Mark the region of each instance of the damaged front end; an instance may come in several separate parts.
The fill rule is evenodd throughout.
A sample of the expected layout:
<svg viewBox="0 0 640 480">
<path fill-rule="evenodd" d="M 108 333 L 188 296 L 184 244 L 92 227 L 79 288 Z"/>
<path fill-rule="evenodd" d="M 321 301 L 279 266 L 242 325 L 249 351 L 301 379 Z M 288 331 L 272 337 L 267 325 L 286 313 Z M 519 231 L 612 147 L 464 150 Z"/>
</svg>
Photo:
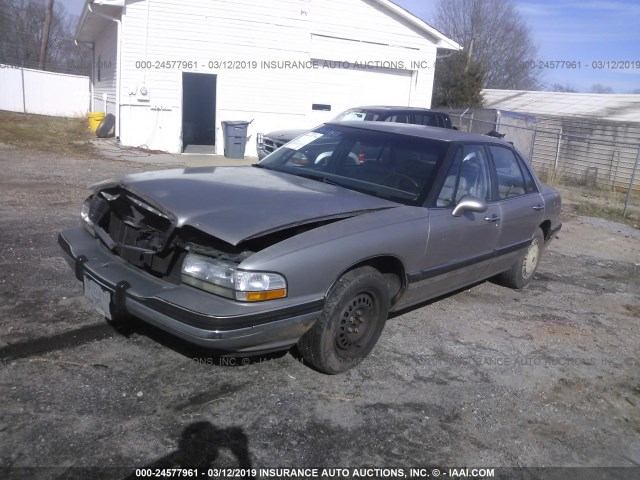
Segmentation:
<svg viewBox="0 0 640 480">
<path fill-rule="evenodd" d="M 175 218 L 119 187 L 97 192 L 88 198 L 83 205 L 81 217 L 83 225 L 88 232 L 100 240 L 111 253 L 120 257 L 129 264 L 170 283 L 183 283 L 228 298 L 246 301 L 267 300 L 254 295 L 233 293 L 237 287 L 243 290 L 255 289 L 261 285 L 244 285 L 236 272 L 238 265 L 253 253 L 242 246 L 234 246 L 188 226 L 177 228 Z M 280 298 L 286 296 L 286 288 L 280 287 L 278 295 L 269 298 Z"/>
<path fill-rule="evenodd" d="M 138 269 L 172 284 L 185 284 L 225 298 L 241 302 L 259 302 L 287 297 L 287 282 L 283 275 L 275 272 L 244 271 L 240 267 L 241 263 L 255 253 L 298 234 L 340 220 L 333 218 L 287 227 L 244 240 L 237 245 L 233 245 L 188 225 L 177 228 L 177 221 L 170 212 L 163 211 L 124 188 L 117 186 L 98 191 L 84 202 L 81 213 L 82 223 L 86 231 L 99 240 L 112 253 Z"/>
<path fill-rule="evenodd" d="M 178 226 L 173 214 L 141 198 L 122 186 L 110 185 L 90 196 L 81 207 L 82 227 L 62 231 L 57 240 L 65 258 L 83 284 L 85 299 L 99 312 L 112 321 L 124 321 L 131 315 L 192 343 L 214 349 L 223 354 L 234 352 L 264 352 L 290 347 L 313 325 L 322 308 L 322 301 L 301 303 L 289 298 L 286 279 L 278 273 L 243 270 L 239 265 L 261 248 L 265 248 L 282 237 L 275 234 L 234 245 L 216 238 L 189 225 Z"/>
<path fill-rule="evenodd" d="M 98 238 L 112 252 L 133 265 L 159 277 L 171 277 L 180 255 L 175 243 L 175 224 L 169 216 L 125 191 L 118 188 L 99 192 L 91 196 L 83 203 L 81 217 L 83 226 L 89 233 Z"/>
</svg>

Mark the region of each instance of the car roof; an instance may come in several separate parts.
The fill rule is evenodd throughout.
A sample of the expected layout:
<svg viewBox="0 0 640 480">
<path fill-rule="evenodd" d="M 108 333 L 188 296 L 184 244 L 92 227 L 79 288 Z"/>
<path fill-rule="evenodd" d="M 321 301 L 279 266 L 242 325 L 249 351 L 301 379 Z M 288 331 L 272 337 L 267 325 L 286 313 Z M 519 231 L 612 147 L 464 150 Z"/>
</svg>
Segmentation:
<svg viewBox="0 0 640 480">
<path fill-rule="evenodd" d="M 405 135 L 417 138 L 438 140 L 449 142 L 456 142 L 491 143 L 511 147 L 512 145 L 505 141 L 498 138 L 480 134 L 466 133 L 451 129 L 410 124 L 387 122 L 363 121 L 342 121 L 338 122 L 327 122 L 324 124 L 341 127 L 356 128 L 358 129 Z"/>
<path fill-rule="evenodd" d="M 382 113 L 395 112 L 420 112 L 443 113 L 447 113 L 427 108 L 418 107 L 398 106 L 371 105 L 370 105 L 368 106 L 362 106 L 350 108 L 347 110 L 366 110 L 374 112 Z"/>
</svg>

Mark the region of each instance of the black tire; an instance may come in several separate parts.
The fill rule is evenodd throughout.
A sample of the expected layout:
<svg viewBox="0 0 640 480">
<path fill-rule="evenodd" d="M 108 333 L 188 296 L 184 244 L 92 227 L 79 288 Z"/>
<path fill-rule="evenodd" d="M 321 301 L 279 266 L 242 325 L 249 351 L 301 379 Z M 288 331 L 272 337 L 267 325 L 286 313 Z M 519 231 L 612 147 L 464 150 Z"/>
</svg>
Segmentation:
<svg viewBox="0 0 640 480">
<path fill-rule="evenodd" d="M 521 289 L 528 285 L 537 269 L 544 245 L 544 233 L 539 227 L 533 236 L 528 248 L 519 256 L 510 269 L 500 274 L 496 277 L 498 282 L 505 286 L 516 289 Z"/>
<path fill-rule="evenodd" d="M 343 275 L 336 283 L 327 297 L 323 312 L 312 328 L 299 340 L 298 351 L 305 361 L 323 373 L 334 374 L 343 372 L 359 364 L 370 353 L 381 334 L 387 319 L 389 306 L 389 294 L 387 282 L 381 273 L 372 267 L 367 266 L 355 269 Z"/>
</svg>

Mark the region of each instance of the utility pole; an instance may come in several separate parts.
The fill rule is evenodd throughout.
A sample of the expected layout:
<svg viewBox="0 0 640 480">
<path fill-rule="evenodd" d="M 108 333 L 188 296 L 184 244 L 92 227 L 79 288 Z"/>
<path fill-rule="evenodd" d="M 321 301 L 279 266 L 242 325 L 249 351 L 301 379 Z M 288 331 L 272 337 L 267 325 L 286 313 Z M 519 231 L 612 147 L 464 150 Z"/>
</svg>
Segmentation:
<svg viewBox="0 0 640 480">
<path fill-rule="evenodd" d="M 46 59 L 50 28 L 52 17 L 53 8 L 54 0 L 49 0 L 48 5 L 46 10 L 44 27 L 41 44 L 39 66 L 39 70 L 44 70 L 46 65 Z"/>
</svg>

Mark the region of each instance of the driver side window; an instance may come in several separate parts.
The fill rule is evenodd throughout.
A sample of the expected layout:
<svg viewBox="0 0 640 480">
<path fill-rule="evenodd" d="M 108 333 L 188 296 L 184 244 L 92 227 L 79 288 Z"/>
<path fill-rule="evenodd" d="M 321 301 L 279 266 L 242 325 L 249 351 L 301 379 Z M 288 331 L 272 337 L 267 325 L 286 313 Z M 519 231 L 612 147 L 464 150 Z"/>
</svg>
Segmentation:
<svg viewBox="0 0 640 480">
<path fill-rule="evenodd" d="M 436 202 L 437 207 L 454 207 L 462 197 L 466 195 L 471 195 L 484 200 L 490 200 L 491 194 L 491 187 L 489 166 L 483 145 L 464 145 L 459 147 L 445 179 L 444 183 Z"/>
</svg>

